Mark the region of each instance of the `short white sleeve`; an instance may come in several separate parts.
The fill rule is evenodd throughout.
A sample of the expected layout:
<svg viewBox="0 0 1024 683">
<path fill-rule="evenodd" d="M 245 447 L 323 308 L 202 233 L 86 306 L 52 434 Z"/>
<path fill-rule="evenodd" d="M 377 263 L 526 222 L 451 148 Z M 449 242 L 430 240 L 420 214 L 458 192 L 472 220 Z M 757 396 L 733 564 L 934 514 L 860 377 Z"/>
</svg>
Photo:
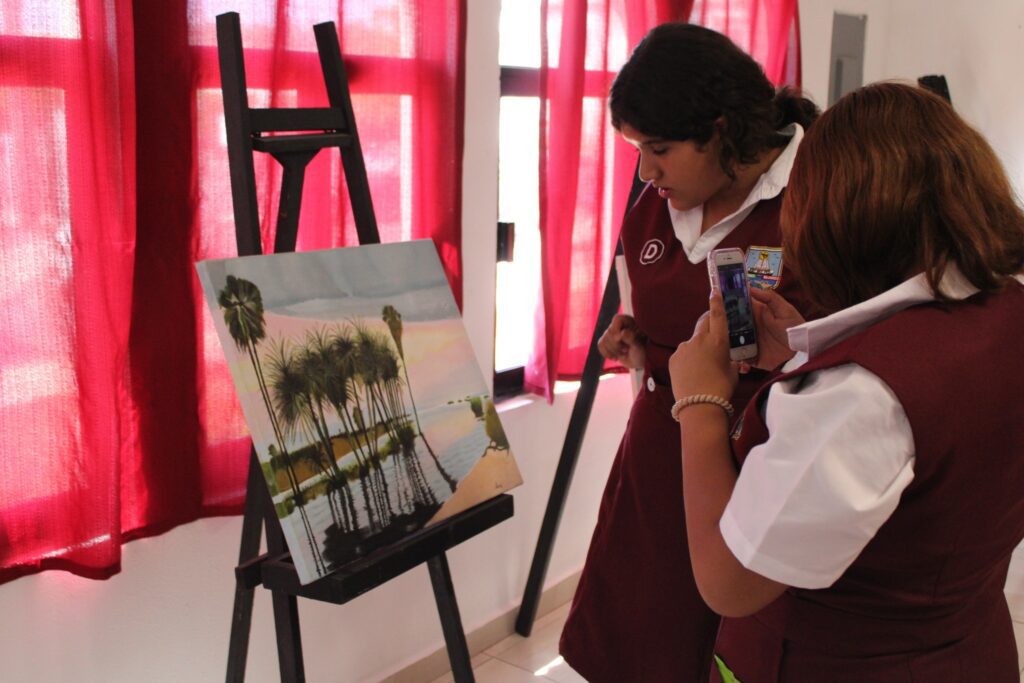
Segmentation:
<svg viewBox="0 0 1024 683">
<path fill-rule="evenodd" d="M 745 567 L 775 581 L 791 586 L 814 589 L 828 587 L 842 575 L 896 508 L 903 490 L 913 478 L 914 451 L 912 431 L 901 405 L 889 387 L 873 373 L 855 364 L 846 364 L 798 378 L 773 385 L 766 406 L 766 423 L 771 434 L 768 441 L 750 450 L 719 525 L 727 546 Z"/>
</svg>

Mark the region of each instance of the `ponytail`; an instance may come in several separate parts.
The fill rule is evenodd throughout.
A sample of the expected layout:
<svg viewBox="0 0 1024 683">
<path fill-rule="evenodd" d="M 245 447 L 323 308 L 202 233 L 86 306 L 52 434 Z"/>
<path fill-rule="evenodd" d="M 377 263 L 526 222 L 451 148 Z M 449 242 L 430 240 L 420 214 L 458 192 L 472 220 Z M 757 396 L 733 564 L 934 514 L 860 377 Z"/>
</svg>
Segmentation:
<svg viewBox="0 0 1024 683">
<path fill-rule="evenodd" d="M 795 123 L 806 129 L 814 122 L 820 113 L 815 103 L 803 96 L 796 90 L 787 86 L 778 89 L 773 101 L 774 107 L 777 114 L 775 130 L 780 129 L 790 124 Z"/>
</svg>

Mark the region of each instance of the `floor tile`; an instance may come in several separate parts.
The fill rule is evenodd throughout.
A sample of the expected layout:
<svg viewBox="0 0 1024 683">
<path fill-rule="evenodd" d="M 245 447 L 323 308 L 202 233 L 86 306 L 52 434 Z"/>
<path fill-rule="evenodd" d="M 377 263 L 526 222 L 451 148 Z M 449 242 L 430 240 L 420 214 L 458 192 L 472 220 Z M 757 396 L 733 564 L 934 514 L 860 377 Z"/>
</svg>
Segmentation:
<svg viewBox="0 0 1024 683">
<path fill-rule="evenodd" d="M 491 657 L 497 657 L 502 653 L 519 644 L 526 640 L 524 637 L 514 633 L 488 648 L 483 652 Z"/>
<path fill-rule="evenodd" d="M 564 625 L 571 607 L 571 602 L 569 602 L 556 608 L 535 621 L 535 628 L 541 628 L 552 622 L 556 621 Z"/>
<path fill-rule="evenodd" d="M 571 604 L 567 603 L 555 609 L 542 617 L 535 620 L 530 638 L 534 640 L 538 633 L 544 631 L 547 637 L 550 633 L 552 624 L 556 624 L 559 635 L 567 617 Z M 513 634 L 486 649 L 485 653 L 492 657 L 498 657 L 506 651 L 524 642 L 528 639 L 518 634 Z M 557 653 L 557 638 L 556 640 L 556 655 Z"/>
<path fill-rule="evenodd" d="M 503 642 L 498 644 L 501 648 L 487 654 L 495 658 L 523 669 L 533 672 L 548 665 L 559 656 L 558 651 L 558 643 L 564 623 L 564 618 L 549 620 L 542 624 L 538 623 L 532 631 L 531 636 L 527 639 L 520 637 L 518 641 L 507 643 Z"/>
<path fill-rule="evenodd" d="M 475 673 L 476 669 L 492 659 L 484 653 L 480 653 L 471 658 L 471 665 Z M 454 676 L 450 671 L 447 673 L 431 681 L 430 683 L 454 683 Z"/>
<path fill-rule="evenodd" d="M 580 675 L 559 657 L 557 660 L 557 664 L 551 665 L 544 672 L 544 677 L 560 683 L 587 683 L 585 678 Z"/>
<path fill-rule="evenodd" d="M 476 683 L 536 683 L 550 681 L 550 679 L 535 676 L 532 672 L 514 666 L 496 659 L 491 659 L 473 670 Z"/>
</svg>

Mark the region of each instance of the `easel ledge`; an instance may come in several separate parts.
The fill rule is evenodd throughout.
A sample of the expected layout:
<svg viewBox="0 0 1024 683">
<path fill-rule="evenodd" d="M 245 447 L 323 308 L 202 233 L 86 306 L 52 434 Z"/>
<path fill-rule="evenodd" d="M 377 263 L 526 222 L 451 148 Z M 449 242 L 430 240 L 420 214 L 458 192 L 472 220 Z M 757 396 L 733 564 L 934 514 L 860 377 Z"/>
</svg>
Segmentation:
<svg viewBox="0 0 1024 683">
<path fill-rule="evenodd" d="M 381 584 L 406 572 L 513 515 L 513 497 L 508 494 L 501 494 L 436 525 L 421 530 L 392 545 L 379 549 L 336 569 L 326 576 L 306 585 L 300 584 L 289 553 L 272 554 L 266 553 L 239 565 L 235 568 L 236 577 L 243 586 L 250 589 L 262 585 L 268 589 L 325 602 L 343 604 Z"/>
</svg>

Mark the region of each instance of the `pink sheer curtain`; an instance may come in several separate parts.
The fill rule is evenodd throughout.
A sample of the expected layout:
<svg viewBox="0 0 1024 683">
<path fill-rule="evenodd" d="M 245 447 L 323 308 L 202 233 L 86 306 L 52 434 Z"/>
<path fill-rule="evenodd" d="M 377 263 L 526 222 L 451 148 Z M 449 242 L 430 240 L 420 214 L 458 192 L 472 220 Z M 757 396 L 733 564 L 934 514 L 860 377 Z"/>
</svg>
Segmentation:
<svg viewBox="0 0 1024 683">
<path fill-rule="evenodd" d="M 215 14 L 237 10 L 240 14 L 252 106 L 327 106 L 311 26 L 330 19 L 337 22 L 382 240 L 434 239 L 458 300 L 461 296 L 460 234 L 464 0 L 384 0 L 368 3 L 351 0 L 80 0 L 77 4 L 0 0 L 0 128 L 4 198 L 0 202 L 0 298 L 0 581 L 54 567 L 101 579 L 118 571 L 122 542 L 204 516 L 239 513 L 243 501 L 250 440 L 192 264 L 198 259 L 234 256 L 235 246 L 215 39 Z M 308 168 L 298 243 L 301 251 L 357 243 L 338 155 L 322 153 Z M 264 241 L 272 245 L 280 174 L 275 161 L 258 157 L 257 170 Z"/>
<path fill-rule="evenodd" d="M 635 165 L 635 154 L 613 134 L 607 113 L 606 95 L 615 74 L 632 48 L 652 26 L 668 21 L 693 21 L 727 34 L 764 66 L 772 82 L 799 84 L 799 58 L 795 0 L 541 0 L 541 82 L 539 187 L 542 281 L 542 303 L 538 311 L 535 344 L 524 375 L 527 388 L 552 400 L 555 379 L 579 379 L 586 358 Z"/>
<path fill-rule="evenodd" d="M 0 507 L 0 581 L 30 568 L 42 566 L 70 569 L 85 575 L 102 576 L 118 562 L 121 537 L 119 487 L 121 463 L 132 450 L 130 422 L 129 329 L 135 250 L 135 158 L 133 30 L 130 4 L 119 3 L 109 12 L 105 2 L 45 4 L 4 0 L 0 10 L 0 139 L 3 190 L 0 202 Z"/>
<path fill-rule="evenodd" d="M 762 65 L 769 80 L 778 85 L 800 85 L 799 56 L 799 36 L 797 0 L 696 0 L 689 20 L 727 35 Z"/>
</svg>

